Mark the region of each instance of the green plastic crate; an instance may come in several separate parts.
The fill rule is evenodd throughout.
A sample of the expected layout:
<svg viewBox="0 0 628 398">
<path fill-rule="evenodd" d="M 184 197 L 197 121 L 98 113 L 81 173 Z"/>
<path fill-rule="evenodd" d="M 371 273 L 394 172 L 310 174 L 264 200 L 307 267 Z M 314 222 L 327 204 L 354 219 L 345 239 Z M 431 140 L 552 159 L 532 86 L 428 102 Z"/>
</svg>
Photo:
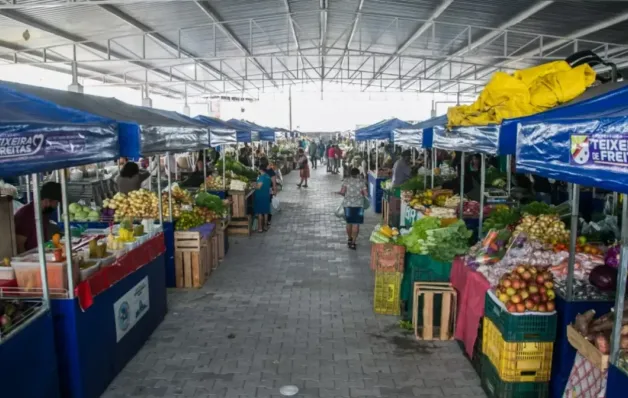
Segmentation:
<svg viewBox="0 0 628 398">
<path fill-rule="evenodd" d="M 485 355 L 481 355 L 481 384 L 489 398 L 545 398 L 549 397 L 549 383 L 542 383 L 524 382 L 520 383 L 510 382 L 506 382 L 500 379 L 497 370 Z"/>
<path fill-rule="evenodd" d="M 513 315 L 500 306 L 496 299 L 487 292 L 485 298 L 485 308 L 484 313 L 496 326 L 499 330 L 505 342 L 554 342 L 556 338 L 557 322 L 557 318 L 556 314 L 550 315 Z"/>
<path fill-rule="evenodd" d="M 406 303 L 406 310 L 403 318 L 408 320 L 412 319 L 413 307 L 413 300 L 412 296 L 413 288 L 415 282 L 449 282 L 452 267 L 452 263 L 445 263 L 436 261 L 425 255 L 406 253 L 403 278 L 401 288 L 401 300 Z M 434 299 L 434 313 L 440 313 L 443 298 L 439 296 Z M 435 326 L 439 326 L 440 318 L 434 320 Z M 419 311 L 419 320 L 422 324 L 422 315 Z M 419 304 L 419 308 L 422 308 L 422 300 Z"/>
</svg>

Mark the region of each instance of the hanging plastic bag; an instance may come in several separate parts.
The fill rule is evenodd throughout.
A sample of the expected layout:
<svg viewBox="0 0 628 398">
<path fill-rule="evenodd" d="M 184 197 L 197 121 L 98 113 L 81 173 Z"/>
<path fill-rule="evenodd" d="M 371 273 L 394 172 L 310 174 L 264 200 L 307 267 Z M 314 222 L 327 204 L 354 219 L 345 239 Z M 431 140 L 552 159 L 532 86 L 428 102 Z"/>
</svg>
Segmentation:
<svg viewBox="0 0 628 398">
<path fill-rule="evenodd" d="M 277 212 L 281 211 L 281 203 L 278 197 L 277 196 L 273 196 L 271 204 L 272 204 L 272 206 L 273 212 Z"/>
<path fill-rule="evenodd" d="M 344 208 L 341 203 L 335 211 L 335 213 L 336 217 L 341 218 L 345 218 L 345 215 Z"/>
<path fill-rule="evenodd" d="M 370 207 L 370 202 L 368 198 L 367 197 L 363 197 L 363 208 L 365 211 L 369 209 Z"/>
</svg>

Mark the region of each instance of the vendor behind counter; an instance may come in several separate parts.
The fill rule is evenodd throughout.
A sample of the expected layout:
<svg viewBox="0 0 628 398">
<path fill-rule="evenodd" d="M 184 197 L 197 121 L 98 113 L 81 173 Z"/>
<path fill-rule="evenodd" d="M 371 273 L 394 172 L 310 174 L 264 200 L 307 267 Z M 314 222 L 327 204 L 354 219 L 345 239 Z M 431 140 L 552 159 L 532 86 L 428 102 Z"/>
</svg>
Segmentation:
<svg viewBox="0 0 628 398">
<path fill-rule="evenodd" d="M 17 248 L 19 254 L 37 247 L 37 239 L 35 219 L 35 211 L 34 202 L 31 202 L 22 207 L 15 213 L 14 218 Z M 50 223 L 50 216 L 56 209 L 62 198 L 61 184 L 54 182 L 48 182 L 42 185 L 40 192 L 40 199 L 42 223 L 43 226 L 44 240 L 50 240 L 54 231 Z"/>
</svg>

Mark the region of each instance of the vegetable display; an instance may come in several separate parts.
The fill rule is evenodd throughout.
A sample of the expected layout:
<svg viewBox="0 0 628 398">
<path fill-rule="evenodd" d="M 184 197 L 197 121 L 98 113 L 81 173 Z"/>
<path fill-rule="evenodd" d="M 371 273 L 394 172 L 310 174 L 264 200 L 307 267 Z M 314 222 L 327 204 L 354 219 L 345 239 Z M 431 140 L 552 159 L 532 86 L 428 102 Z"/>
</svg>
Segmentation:
<svg viewBox="0 0 628 398">
<path fill-rule="evenodd" d="M 574 329 L 590 342 L 603 354 L 608 355 L 610 352 L 610 346 L 611 334 L 613 327 L 615 317 L 621 316 L 621 321 L 620 340 L 619 344 L 620 350 L 620 356 L 625 356 L 628 346 L 628 302 L 620 311 L 614 310 L 595 319 L 596 314 L 595 310 L 590 310 L 577 315 L 573 324 Z"/>
<path fill-rule="evenodd" d="M 488 229 L 495 229 L 500 230 L 515 224 L 519 221 L 520 215 L 519 210 L 512 208 L 507 208 L 499 207 L 492 212 L 489 217 L 484 220 L 483 224 L 483 228 Z"/>
<path fill-rule="evenodd" d="M 414 223 L 409 233 L 400 238 L 400 243 L 403 244 L 409 253 L 428 255 L 437 261 L 448 262 L 452 261 L 455 256 L 464 254 L 468 249 L 469 245 L 468 242 L 472 232 L 467 229 L 465 224 L 460 219 L 443 228 L 440 220 L 434 217 L 424 217 Z"/>
<path fill-rule="evenodd" d="M 551 312 L 555 311 L 555 304 L 554 277 L 546 268 L 536 267 L 525 265 L 519 265 L 513 272 L 504 274 L 501 278 L 496 293 L 498 298 L 506 307 L 509 312 L 513 312 L 522 313 L 527 311 L 536 312 Z"/>
</svg>

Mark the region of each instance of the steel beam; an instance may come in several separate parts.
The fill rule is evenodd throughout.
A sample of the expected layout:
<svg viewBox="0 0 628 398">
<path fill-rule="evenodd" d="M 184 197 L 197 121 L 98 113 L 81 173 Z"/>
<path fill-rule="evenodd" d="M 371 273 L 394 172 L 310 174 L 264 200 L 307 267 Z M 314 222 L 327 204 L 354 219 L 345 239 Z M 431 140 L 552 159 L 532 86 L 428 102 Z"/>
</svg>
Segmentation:
<svg viewBox="0 0 628 398">
<path fill-rule="evenodd" d="M 541 51 L 547 51 L 563 45 L 576 39 L 586 36 L 628 20 L 628 10 L 613 17 L 584 28 L 576 30 L 567 36 L 567 38 L 559 39 L 543 44 L 542 48 L 536 48 L 526 52 L 517 56 L 517 59 L 504 61 L 500 62 L 495 65 L 487 67 L 481 70 L 477 71 L 477 73 L 489 72 L 498 70 L 511 64 L 537 54 Z M 465 78 L 469 76 L 469 74 L 462 74 L 457 77 L 460 78 Z"/>
<path fill-rule="evenodd" d="M 158 43 L 174 52 L 177 56 L 181 55 L 187 58 L 195 58 L 195 55 L 180 46 L 180 44 L 174 43 L 162 35 L 154 31 L 149 27 L 112 5 L 99 5 L 100 8 L 115 16 L 135 28 L 145 33 Z M 238 89 L 244 88 L 237 82 L 229 76 L 223 73 L 208 63 L 200 61 L 198 64 L 211 74 L 223 77 Z"/>
<path fill-rule="evenodd" d="M 524 10 L 511 18 L 493 30 L 455 52 L 442 61 L 431 65 L 418 74 L 419 76 L 422 72 L 426 74 L 435 69 L 438 69 L 443 66 L 445 62 L 461 57 L 470 52 L 493 40 L 503 33 L 507 29 L 525 20 L 531 16 L 544 9 L 553 3 L 553 1 L 541 1 Z M 415 80 L 410 80 L 402 83 L 402 87 L 413 84 Z"/>
<path fill-rule="evenodd" d="M 454 0 L 444 0 L 440 6 L 435 10 L 432 13 L 426 22 L 422 24 L 419 28 L 412 33 L 408 39 L 398 47 L 387 61 L 383 64 L 369 81 L 364 89 L 365 90 L 391 65 L 398 57 L 402 53 L 416 40 L 427 31 L 437 18 L 452 4 Z"/>
<path fill-rule="evenodd" d="M 126 56 L 99 44 L 87 42 L 85 38 L 79 36 L 65 31 L 36 20 L 28 16 L 12 10 L 0 10 L 0 15 L 17 22 L 45 32 L 69 41 L 82 43 L 80 45 L 103 54 L 109 55 L 119 59 L 121 61 L 125 61 Z M 127 61 L 144 69 L 151 69 L 153 66 L 140 61 Z M 167 78 L 170 76 L 168 72 L 161 69 L 154 69 L 153 71 L 158 74 Z M 205 87 L 197 87 L 204 91 Z"/>
<path fill-rule="evenodd" d="M 253 55 L 250 51 L 226 25 L 225 21 L 220 16 L 209 4 L 207 1 L 196 1 L 195 3 L 204 14 L 214 23 L 218 24 L 217 26 L 230 41 L 245 55 L 253 57 L 251 61 L 257 69 L 259 69 L 274 86 L 275 88 L 279 87 L 273 78 L 265 69 Z"/>
<path fill-rule="evenodd" d="M 320 27 L 319 50 L 320 63 L 321 71 L 320 69 L 321 83 L 324 79 L 325 75 L 325 52 L 327 32 L 328 20 L 327 0 L 320 0 Z"/>
</svg>

